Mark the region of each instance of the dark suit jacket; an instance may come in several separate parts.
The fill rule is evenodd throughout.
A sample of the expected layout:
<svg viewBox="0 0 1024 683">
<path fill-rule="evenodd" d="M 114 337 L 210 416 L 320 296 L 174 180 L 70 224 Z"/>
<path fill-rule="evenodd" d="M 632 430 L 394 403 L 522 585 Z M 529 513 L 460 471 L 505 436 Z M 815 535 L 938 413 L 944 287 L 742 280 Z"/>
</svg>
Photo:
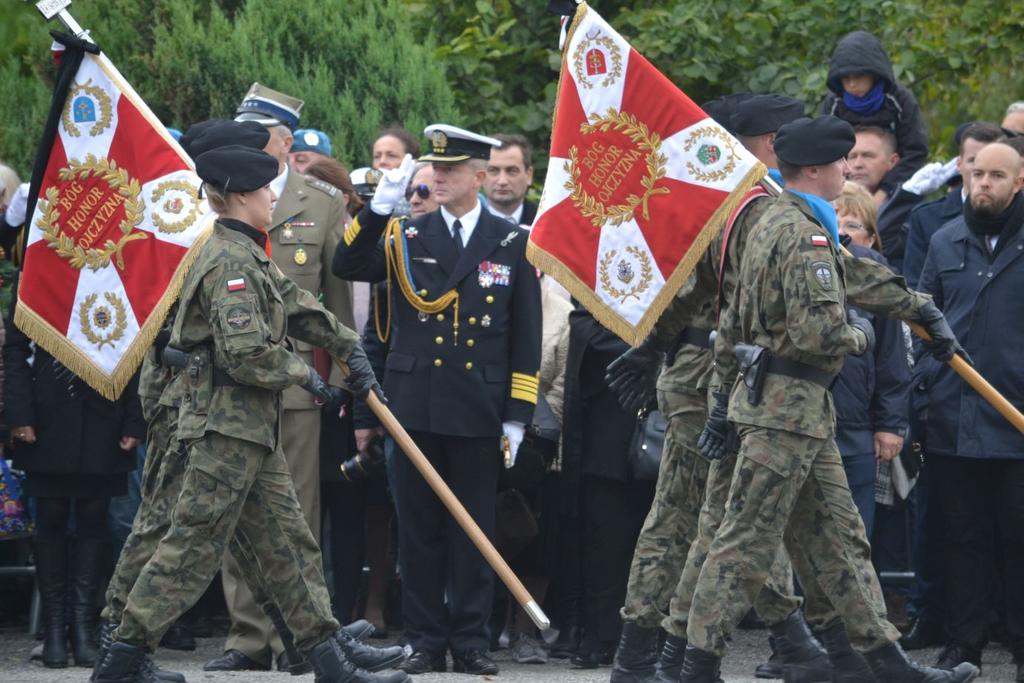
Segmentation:
<svg viewBox="0 0 1024 683">
<path fill-rule="evenodd" d="M 460 258 L 439 210 L 406 223 L 403 232 L 411 281 L 422 297 L 430 302 L 453 288 L 459 292 L 457 311 L 452 304 L 439 313 L 427 315 L 414 308 L 401 293 L 393 273 L 391 291 L 392 325 L 384 371 L 384 391 L 397 418 L 408 429 L 462 437 L 500 436 L 502 421 L 530 422 L 536 401 L 541 341 L 541 314 L 539 282 L 534 267 L 524 258 L 528 232 L 482 210 L 476 227 Z M 334 253 L 333 274 L 346 279 L 374 282 L 387 278 L 382 234 L 389 218 L 375 215 L 368 205 L 359 215 Z"/>
<path fill-rule="evenodd" d="M 932 236 L 944 225 L 961 215 L 963 208 L 962 191 L 958 188 L 947 193 L 945 197 L 933 201 L 918 205 L 910 214 L 903 268 L 903 273 L 908 284 L 915 289 L 918 285 Z"/>
<path fill-rule="evenodd" d="M 536 217 L 538 205 L 528 200 L 524 200 L 523 211 L 521 218 L 521 224 L 526 225 L 532 225 Z"/>
</svg>

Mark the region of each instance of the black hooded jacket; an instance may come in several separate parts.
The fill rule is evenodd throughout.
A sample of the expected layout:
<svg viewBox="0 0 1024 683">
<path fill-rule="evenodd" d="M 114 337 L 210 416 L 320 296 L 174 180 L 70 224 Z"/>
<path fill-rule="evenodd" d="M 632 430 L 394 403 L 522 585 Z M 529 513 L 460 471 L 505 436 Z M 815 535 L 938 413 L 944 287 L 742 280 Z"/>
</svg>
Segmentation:
<svg viewBox="0 0 1024 683">
<path fill-rule="evenodd" d="M 829 92 L 822 105 L 821 113 L 834 115 L 847 121 L 854 126 L 876 126 L 895 134 L 900 161 L 882 178 L 881 187 L 890 196 L 926 162 L 928 154 L 928 135 L 917 101 L 910 91 L 896 83 L 891 63 L 880 41 L 873 35 L 865 31 L 854 31 L 842 37 L 831 58 L 827 81 Z M 870 114 L 860 114 L 851 110 L 844 104 L 841 79 L 844 75 L 868 73 L 884 82 L 885 100 L 880 110 Z"/>
</svg>

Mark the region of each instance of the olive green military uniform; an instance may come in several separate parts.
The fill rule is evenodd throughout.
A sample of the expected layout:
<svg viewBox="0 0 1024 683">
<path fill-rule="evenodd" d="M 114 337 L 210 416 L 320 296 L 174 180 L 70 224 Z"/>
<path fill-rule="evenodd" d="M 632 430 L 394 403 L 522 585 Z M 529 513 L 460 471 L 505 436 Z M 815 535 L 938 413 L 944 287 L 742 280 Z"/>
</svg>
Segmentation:
<svg viewBox="0 0 1024 683">
<path fill-rule="evenodd" d="M 345 359 L 358 342 L 358 336 L 338 323 L 309 293 L 284 276 L 249 235 L 218 222 L 185 281 L 170 344 L 189 353 L 189 362 L 183 374 L 187 386 L 179 413 L 178 438 L 187 443 L 188 457 L 181 494 L 172 514 L 170 528 L 130 592 L 115 639 L 154 648 L 165 630 L 198 599 L 216 572 L 235 528 L 248 540 L 270 590 L 294 634 L 298 649 L 309 649 L 339 628 L 330 611 L 318 546 L 302 516 L 280 442 L 281 390 L 305 381 L 309 366 L 285 345 L 285 331 L 302 340 L 326 348 L 334 357 Z"/>
<path fill-rule="evenodd" d="M 269 230 L 272 248 L 271 257 L 285 275 L 301 288 L 322 297 L 323 306 L 347 327 L 354 329 L 352 284 L 330 274 L 330 265 L 335 249 L 343 234 L 347 213 L 344 197 L 338 189 L 317 179 L 289 170 L 284 189 L 276 205 Z M 281 444 L 305 519 L 315 538 L 319 540 L 321 517 L 319 467 L 321 410 L 312 395 L 296 386 L 284 390 L 281 429 Z M 254 660 L 266 663 L 271 651 L 277 654 L 284 648 L 272 626 L 253 598 L 246 581 L 241 580 L 241 569 L 231 556 L 224 563 L 223 580 L 226 601 L 232 621 L 225 648 L 239 650 Z M 293 349 L 308 365 L 313 365 L 313 346 L 301 340 L 291 339 Z M 343 383 L 337 367 L 331 368 L 330 384 L 338 386 Z"/>
<path fill-rule="evenodd" d="M 687 621 L 698 576 L 709 546 L 724 516 L 726 502 L 736 460 L 736 452 L 730 452 L 721 459 L 711 463 L 707 471 L 703 500 L 686 554 L 675 568 L 677 580 L 669 604 L 669 614 L 660 624 L 666 631 L 680 638 L 686 638 Z M 736 217 L 729 232 L 725 258 L 721 259 L 720 239 L 711 246 L 695 272 L 701 284 L 693 287 L 693 293 L 698 299 L 714 301 L 720 297 L 719 314 L 723 315 L 735 299 L 742 255 L 751 232 L 772 202 L 768 195 L 751 200 Z M 779 623 L 800 607 L 801 601 L 795 594 L 792 577 L 792 567 L 784 548 L 780 547 L 764 585 L 754 601 L 754 607 L 760 617 L 770 624 Z M 723 366 L 716 358 L 710 387 L 713 392 L 728 391 L 735 377 L 735 371 L 723 378 Z M 678 308 L 674 305 L 665 314 L 671 318 Z M 708 406 L 706 403 L 698 433 L 703 426 Z M 708 260 L 712 263 L 712 273 L 708 272 Z"/>
<path fill-rule="evenodd" d="M 817 602 L 816 620 L 842 618 L 854 646 L 866 652 L 894 642 L 900 634 L 885 618 L 885 609 L 864 530 L 850 494 L 834 437 L 834 409 L 828 387 L 816 382 L 770 373 L 765 378 L 761 402 L 751 405 L 745 384 L 737 383 L 730 396 L 729 418 L 737 424 L 741 442 L 724 517 L 700 572 L 687 626 L 687 639 L 693 647 L 719 655 L 724 654 L 727 636 L 753 603 L 784 541 L 810 603 Z M 864 334 L 847 324 L 844 261 L 835 255 L 835 246 L 804 200 L 787 191 L 773 203 L 756 227 L 756 239 L 748 240 L 742 261 L 736 302 L 725 314 L 719 332 L 726 350 L 739 341 L 764 347 L 773 357 L 804 364 L 825 374 L 837 374 L 847 353 L 863 353 L 867 347 Z M 884 315 L 908 318 L 927 298 L 907 290 L 903 280 L 887 269 L 865 267 L 856 277 L 857 305 Z"/>
</svg>

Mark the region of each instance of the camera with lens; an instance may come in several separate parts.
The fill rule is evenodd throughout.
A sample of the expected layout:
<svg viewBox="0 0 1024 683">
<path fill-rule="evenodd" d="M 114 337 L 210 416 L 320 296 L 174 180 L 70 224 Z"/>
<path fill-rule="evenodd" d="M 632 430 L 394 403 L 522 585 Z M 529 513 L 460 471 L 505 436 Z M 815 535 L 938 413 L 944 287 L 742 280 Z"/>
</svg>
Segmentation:
<svg viewBox="0 0 1024 683">
<path fill-rule="evenodd" d="M 366 450 L 347 460 L 339 466 L 341 473 L 345 480 L 352 483 L 372 480 L 385 473 L 384 439 L 379 437 L 371 440 Z"/>
</svg>

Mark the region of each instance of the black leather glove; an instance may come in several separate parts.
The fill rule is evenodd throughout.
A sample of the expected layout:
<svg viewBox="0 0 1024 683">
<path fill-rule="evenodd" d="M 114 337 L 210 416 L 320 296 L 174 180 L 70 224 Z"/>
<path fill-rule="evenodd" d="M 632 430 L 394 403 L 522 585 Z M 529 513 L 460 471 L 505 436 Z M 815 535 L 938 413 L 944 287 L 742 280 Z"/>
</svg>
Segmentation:
<svg viewBox="0 0 1024 683">
<path fill-rule="evenodd" d="M 350 371 L 346 381 L 350 390 L 360 399 L 366 399 L 370 391 L 374 392 L 382 403 L 388 403 L 386 399 L 364 350 L 360 344 L 355 346 L 345 361 Z"/>
<path fill-rule="evenodd" d="M 719 460 L 737 447 L 738 439 L 734 426 L 728 419 L 728 407 L 729 395 L 724 393 L 714 393 L 715 403 L 710 412 L 705 425 L 698 439 L 697 445 L 703 457 L 709 460 Z"/>
<path fill-rule="evenodd" d="M 861 331 L 865 336 L 867 340 L 866 349 L 860 354 L 854 354 L 859 355 L 870 354 L 874 349 L 876 342 L 875 332 L 872 321 L 867 318 L 860 315 L 852 308 L 847 308 L 847 321 L 850 326 Z"/>
<path fill-rule="evenodd" d="M 663 351 L 657 349 L 652 336 L 639 346 L 628 350 L 608 365 L 605 377 L 606 384 L 618 397 L 620 405 L 630 414 L 635 414 L 654 398 L 657 379 L 664 357 Z"/>
<path fill-rule="evenodd" d="M 923 346 L 937 359 L 943 362 L 948 362 L 955 354 L 959 354 L 969 363 L 974 364 L 969 356 L 960 344 L 944 316 L 933 301 L 929 300 L 925 305 L 921 306 L 911 320 L 922 325 L 931 337 L 930 341 L 921 340 Z"/>
<path fill-rule="evenodd" d="M 315 396 L 318 403 L 322 405 L 330 402 L 334 397 L 330 387 L 313 367 L 309 365 L 308 370 L 307 380 L 300 386 L 304 389 Z"/>
</svg>

